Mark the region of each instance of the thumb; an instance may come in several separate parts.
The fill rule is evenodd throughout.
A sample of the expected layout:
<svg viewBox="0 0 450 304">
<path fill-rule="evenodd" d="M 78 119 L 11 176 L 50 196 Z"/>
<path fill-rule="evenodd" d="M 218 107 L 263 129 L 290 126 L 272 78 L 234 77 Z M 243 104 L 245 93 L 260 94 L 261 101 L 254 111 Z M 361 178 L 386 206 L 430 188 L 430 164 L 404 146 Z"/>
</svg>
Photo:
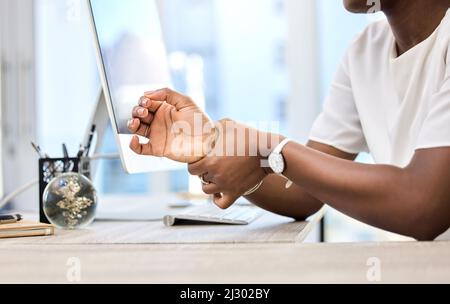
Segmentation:
<svg viewBox="0 0 450 304">
<path fill-rule="evenodd" d="M 168 88 L 158 90 L 144 93 L 144 96 L 152 100 L 160 101 L 164 101 L 171 105 L 175 107 L 177 111 L 190 107 L 195 106 L 194 102 L 188 97 L 172 90 Z"/>
<path fill-rule="evenodd" d="M 214 202 L 218 207 L 222 209 L 226 209 L 232 206 L 240 196 L 236 195 L 221 193 L 219 194 L 215 194 L 213 198 Z"/>
</svg>

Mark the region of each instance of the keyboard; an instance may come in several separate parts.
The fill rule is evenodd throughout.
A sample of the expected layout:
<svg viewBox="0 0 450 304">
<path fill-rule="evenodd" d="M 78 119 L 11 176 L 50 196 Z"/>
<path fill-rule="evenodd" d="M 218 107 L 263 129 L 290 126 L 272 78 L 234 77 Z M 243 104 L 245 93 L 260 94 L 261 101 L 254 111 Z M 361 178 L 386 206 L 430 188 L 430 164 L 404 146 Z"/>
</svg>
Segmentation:
<svg viewBox="0 0 450 304">
<path fill-rule="evenodd" d="M 233 206 L 228 209 L 223 210 L 212 204 L 202 206 L 197 206 L 189 208 L 175 215 L 166 215 L 163 220 L 166 226 L 173 226 L 181 224 L 217 224 L 240 225 L 248 225 L 262 215 L 263 213 L 262 209 L 252 205 L 248 205 L 244 206 L 238 205 Z"/>
</svg>

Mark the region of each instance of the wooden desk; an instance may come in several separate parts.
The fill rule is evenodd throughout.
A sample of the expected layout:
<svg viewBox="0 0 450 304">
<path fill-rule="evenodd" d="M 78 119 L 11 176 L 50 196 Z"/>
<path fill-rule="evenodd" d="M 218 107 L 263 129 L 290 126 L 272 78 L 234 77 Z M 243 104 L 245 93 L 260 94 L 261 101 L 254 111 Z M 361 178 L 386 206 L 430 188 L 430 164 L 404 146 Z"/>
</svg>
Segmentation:
<svg viewBox="0 0 450 304">
<path fill-rule="evenodd" d="M 48 238 L 29 238 L 0 240 L 0 283 L 67 283 L 68 261 L 73 257 L 81 263 L 81 283 L 291 283 L 367 283 L 368 259 L 374 257 L 381 262 L 382 283 L 450 283 L 450 242 L 419 243 L 349 244 L 304 244 L 300 243 L 321 217 L 320 213 L 308 223 L 297 223 L 285 218 L 269 217 L 246 227 L 186 227 L 166 229 L 157 222 L 98 222 L 85 231 L 60 231 L 57 236 Z"/>
<path fill-rule="evenodd" d="M 368 283 L 366 275 L 369 268 L 366 264 L 369 258 L 376 257 L 381 261 L 381 283 L 450 283 L 450 242 L 420 243 L 407 243 L 361 244 L 235 244 L 195 245 L 28 245 L 0 243 L 0 283 L 31 283 L 35 282 L 60 283 L 67 283 L 68 259 L 75 256 L 81 262 L 81 283 L 284 283 Z"/>
<path fill-rule="evenodd" d="M 326 209 L 324 208 L 305 222 L 297 222 L 292 219 L 267 212 L 249 225 L 198 225 L 165 227 L 162 220 L 146 221 L 96 221 L 87 229 L 69 231 L 57 230 L 55 236 L 31 238 L 0 239 L 0 244 L 10 245 L 95 245 L 156 244 L 231 244 L 262 243 L 294 243 L 303 242 L 316 224 L 322 217 Z M 26 216 L 27 219 L 34 219 Z"/>
</svg>

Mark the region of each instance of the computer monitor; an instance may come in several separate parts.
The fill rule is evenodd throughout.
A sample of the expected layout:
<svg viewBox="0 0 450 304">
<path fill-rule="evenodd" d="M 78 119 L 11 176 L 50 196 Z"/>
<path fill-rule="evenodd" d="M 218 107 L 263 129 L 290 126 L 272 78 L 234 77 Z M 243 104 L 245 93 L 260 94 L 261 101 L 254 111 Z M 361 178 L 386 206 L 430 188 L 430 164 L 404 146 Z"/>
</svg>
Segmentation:
<svg viewBox="0 0 450 304">
<path fill-rule="evenodd" d="M 2 144 L 3 137 L 2 139 L 3 132 L 2 128 L 3 128 L 2 124 L 0 124 L 0 198 L 3 197 L 3 159 L 2 155 L 3 151 L 3 142 Z M 3 105 L 2 96 L 3 96 L 2 89 L 2 82 L 3 84 L 2 73 L 3 69 L 2 64 L 2 60 L 0 60 L 0 117 L 2 117 L 2 103 Z M 1 55 L 2 50 L 0 48 L 0 59 L 2 54 Z M 1 210 L 2 206 L 0 206 Z"/>
<path fill-rule="evenodd" d="M 101 81 L 109 115 L 121 156 L 123 167 L 127 173 L 139 173 L 152 171 L 177 169 L 181 168 L 181 164 L 167 160 L 153 157 L 136 155 L 129 147 L 132 136 L 127 129 L 127 123 L 131 116 L 133 107 L 138 105 L 138 101 L 145 91 L 171 86 L 169 66 L 156 3 L 152 0 L 86 0 L 93 35 Z"/>
</svg>

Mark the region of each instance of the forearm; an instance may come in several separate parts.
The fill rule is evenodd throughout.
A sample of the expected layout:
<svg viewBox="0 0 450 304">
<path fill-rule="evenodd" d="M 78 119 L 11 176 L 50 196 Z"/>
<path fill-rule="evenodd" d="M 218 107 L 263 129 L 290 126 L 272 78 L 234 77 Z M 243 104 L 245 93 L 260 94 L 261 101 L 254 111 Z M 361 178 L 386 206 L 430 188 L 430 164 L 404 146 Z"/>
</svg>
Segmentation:
<svg viewBox="0 0 450 304">
<path fill-rule="evenodd" d="M 303 220 L 314 214 L 323 206 L 322 202 L 305 191 L 305 189 L 293 183 L 292 188 L 286 189 L 286 178 L 271 174 L 265 179 L 261 188 L 251 196 L 247 197 L 250 201 L 264 209 L 282 215 L 292 217 L 299 220 Z M 353 161 L 357 155 L 346 153 L 331 146 L 312 141 L 308 141 L 307 147 L 338 158 Z M 273 145 L 272 149 L 276 147 Z M 285 138 L 280 138 L 281 140 Z"/>
<path fill-rule="evenodd" d="M 317 212 L 323 206 L 322 202 L 305 191 L 305 189 L 295 184 L 290 188 L 286 190 L 286 179 L 272 174 L 265 179 L 261 188 L 255 193 L 247 198 L 256 205 L 257 205 L 264 209 L 282 215 L 292 217 L 299 220 L 305 219 Z M 312 149 L 332 156 L 338 158 L 353 161 L 357 155 L 346 153 L 331 146 L 326 145 L 313 141 L 309 141 L 306 146 Z M 272 149 L 276 147 L 273 145 Z"/>
<path fill-rule="evenodd" d="M 310 195 L 299 186 L 295 185 L 288 189 L 285 188 L 286 183 L 286 179 L 275 175 L 270 175 L 265 178 L 261 188 L 253 194 L 246 197 L 249 201 L 264 209 L 277 214 L 294 218 L 298 220 L 304 220 L 318 211 L 324 204 Z"/>
<path fill-rule="evenodd" d="M 319 209 L 323 202 L 354 218 L 383 229 L 421 239 L 432 239 L 450 227 L 450 190 L 448 186 L 450 162 L 450 148 L 416 150 L 409 166 L 405 168 L 383 165 L 366 165 L 353 162 L 356 155 L 343 152 L 333 147 L 311 141 L 308 147 L 291 142 L 282 150 L 287 166 L 283 174 L 298 186 L 286 190 L 284 181 L 278 177 L 267 176 L 268 172 L 261 167 L 261 162 L 267 159 L 266 150 L 270 153 L 278 144 L 280 139 L 272 140 L 278 136 L 256 131 L 254 132 L 238 132 L 248 136 L 243 136 L 239 142 L 247 143 L 243 146 L 248 155 L 237 157 L 227 153 L 209 155 L 200 161 L 189 165 L 189 172 L 193 175 L 201 176 L 208 182 L 201 187 L 206 194 L 214 194 L 214 202 L 221 208 L 228 208 L 244 193 L 265 178 L 262 188 L 248 198 L 253 202 L 270 211 L 300 219 L 307 217 Z M 219 147 L 236 147 L 236 137 L 220 136 L 215 145 L 215 151 L 222 151 Z M 236 130 L 245 131 L 248 127 L 230 121 L 231 128 L 220 134 L 236 134 Z M 271 146 L 266 149 L 263 142 L 270 142 Z M 260 151 L 255 156 L 248 151 Z M 255 133 L 259 136 L 249 136 Z"/>
<path fill-rule="evenodd" d="M 409 170 L 391 166 L 377 165 L 366 165 L 336 158 L 295 143 L 289 143 L 283 152 L 287 165 L 285 175 L 295 183 L 302 186 L 306 191 L 319 200 L 352 217 L 374 226 L 401 234 L 423 238 L 414 231 L 414 225 L 419 225 L 424 218 L 435 220 L 432 206 L 428 209 L 423 209 L 423 201 L 431 197 L 423 188 L 419 177 L 413 176 Z"/>
</svg>

